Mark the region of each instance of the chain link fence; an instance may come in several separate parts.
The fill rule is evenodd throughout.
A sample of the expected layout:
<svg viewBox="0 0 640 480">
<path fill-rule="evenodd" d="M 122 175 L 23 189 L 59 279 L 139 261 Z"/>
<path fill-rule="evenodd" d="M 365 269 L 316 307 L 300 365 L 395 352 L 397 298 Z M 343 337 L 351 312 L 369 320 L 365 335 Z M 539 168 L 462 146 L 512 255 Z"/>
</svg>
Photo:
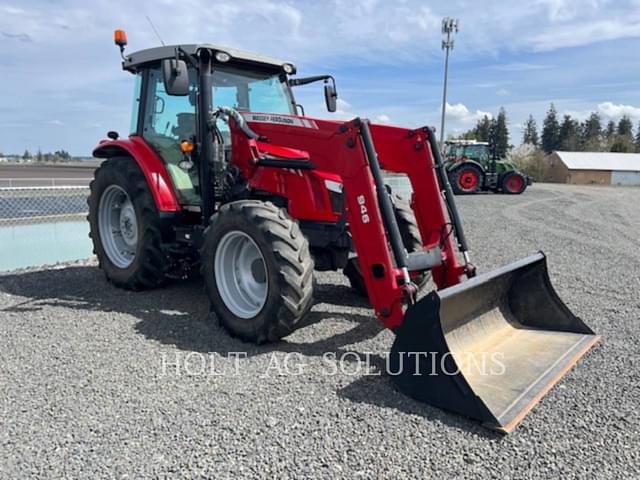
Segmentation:
<svg viewBox="0 0 640 480">
<path fill-rule="evenodd" d="M 91 178 L 66 178 L 62 177 L 58 178 L 41 178 L 19 177 L 13 178 L 0 178 L 0 188 L 29 187 L 54 187 L 77 186 L 86 186 L 91 180 Z"/>
<path fill-rule="evenodd" d="M 88 237 L 89 227 L 86 217 L 88 212 L 87 198 L 89 194 L 88 181 L 82 186 L 54 186 L 0 187 L 0 273 L 23 268 L 53 265 L 63 262 L 85 259 L 92 255 L 92 245 Z"/>
<path fill-rule="evenodd" d="M 0 187 L 0 226 L 7 225 L 26 224 L 44 222 L 53 222 L 71 220 L 80 220 L 85 218 L 88 211 L 87 198 L 89 194 L 89 187 L 85 186 L 60 186 Z"/>
</svg>

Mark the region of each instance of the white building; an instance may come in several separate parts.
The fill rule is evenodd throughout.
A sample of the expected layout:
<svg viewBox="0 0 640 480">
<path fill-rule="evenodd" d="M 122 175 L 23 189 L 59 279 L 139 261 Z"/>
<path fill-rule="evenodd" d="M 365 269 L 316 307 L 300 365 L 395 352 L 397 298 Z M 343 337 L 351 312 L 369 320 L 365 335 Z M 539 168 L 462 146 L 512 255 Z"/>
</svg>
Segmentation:
<svg viewBox="0 0 640 480">
<path fill-rule="evenodd" d="M 640 153 L 587 152 L 572 152 L 556 151 L 546 157 L 549 168 L 549 177 L 550 181 L 561 183 L 580 184 L 628 185 L 640 185 Z"/>
</svg>

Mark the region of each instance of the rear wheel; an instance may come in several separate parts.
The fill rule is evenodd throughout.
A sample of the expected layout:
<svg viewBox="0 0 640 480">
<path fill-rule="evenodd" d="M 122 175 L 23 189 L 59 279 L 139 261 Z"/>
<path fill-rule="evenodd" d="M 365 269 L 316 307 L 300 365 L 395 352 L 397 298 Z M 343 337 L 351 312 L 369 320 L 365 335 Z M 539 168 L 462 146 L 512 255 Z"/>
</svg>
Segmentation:
<svg viewBox="0 0 640 480">
<path fill-rule="evenodd" d="M 207 229 L 201 254 L 203 276 L 212 307 L 220 322 L 231 334 L 244 340 L 258 344 L 279 339 L 294 331 L 313 304 L 313 261 L 309 252 L 309 246 L 296 221 L 290 218 L 285 210 L 270 203 L 254 200 L 244 200 L 226 204 L 213 216 Z"/>
<path fill-rule="evenodd" d="M 90 185 L 89 210 L 90 235 L 100 266 L 109 281 L 120 287 L 134 290 L 159 286 L 165 278 L 164 267 L 169 263 L 160 246 L 161 241 L 160 222 L 155 204 L 143 175 L 135 161 L 128 157 L 115 157 L 106 161 L 96 170 L 94 178 Z"/>
<path fill-rule="evenodd" d="M 511 194 L 520 194 L 524 192 L 526 188 L 527 184 L 526 178 L 520 172 L 512 171 L 505 174 L 502 179 L 501 184 L 501 188 L 504 193 Z"/>
<path fill-rule="evenodd" d="M 400 232 L 403 243 L 409 253 L 422 249 L 423 245 L 413 211 L 403 198 L 398 195 L 394 195 L 394 213 Z M 353 257 L 349 259 L 343 271 L 345 275 L 349 280 L 351 287 L 359 294 L 366 297 L 368 295 L 361 268 L 357 257 Z M 412 281 L 421 289 L 428 281 L 428 275 L 424 274 L 412 275 Z"/>
<path fill-rule="evenodd" d="M 483 173 L 480 168 L 472 164 L 464 164 L 461 166 L 456 168 L 450 175 L 450 183 L 455 194 L 467 194 L 476 193 L 482 189 Z"/>
</svg>

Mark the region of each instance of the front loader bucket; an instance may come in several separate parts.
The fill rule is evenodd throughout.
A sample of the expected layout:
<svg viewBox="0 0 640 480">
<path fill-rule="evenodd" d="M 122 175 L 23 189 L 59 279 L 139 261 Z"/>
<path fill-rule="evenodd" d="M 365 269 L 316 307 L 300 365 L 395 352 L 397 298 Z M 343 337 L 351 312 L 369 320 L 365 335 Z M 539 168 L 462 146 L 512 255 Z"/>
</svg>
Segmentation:
<svg viewBox="0 0 640 480">
<path fill-rule="evenodd" d="M 479 420 L 488 427 L 506 432 L 511 431 L 540 399 L 600 338 L 565 306 L 551 286 L 544 255 L 540 253 L 446 289 L 433 292 L 407 310 L 403 324 L 398 328 L 389 363 L 389 373 L 402 392 L 420 401 Z"/>
</svg>

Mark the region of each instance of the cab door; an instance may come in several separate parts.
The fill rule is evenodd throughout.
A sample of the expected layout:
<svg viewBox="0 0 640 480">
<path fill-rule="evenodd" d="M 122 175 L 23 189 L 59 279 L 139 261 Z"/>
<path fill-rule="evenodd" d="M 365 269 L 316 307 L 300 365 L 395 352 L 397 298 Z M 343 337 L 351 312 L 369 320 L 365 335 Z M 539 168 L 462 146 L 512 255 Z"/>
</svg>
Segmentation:
<svg viewBox="0 0 640 480">
<path fill-rule="evenodd" d="M 164 162 L 170 175 L 180 203 L 184 205 L 200 205 L 200 199 L 197 167 L 186 171 L 179 167 L 179 163 L 183 158 L 183 154 L 180 149 L 180 142 L 184 140 L 196 141 L 196 73 L 193 69 L 189 69 L 190 87 L 190 94 L 185 96 L 172 96 L 166 92 L 160 66 L 149 69 L 146 78 L 147 85 L 142 128 L 142 136 L 151 147 L 157 152 Z"/>
</svg>

